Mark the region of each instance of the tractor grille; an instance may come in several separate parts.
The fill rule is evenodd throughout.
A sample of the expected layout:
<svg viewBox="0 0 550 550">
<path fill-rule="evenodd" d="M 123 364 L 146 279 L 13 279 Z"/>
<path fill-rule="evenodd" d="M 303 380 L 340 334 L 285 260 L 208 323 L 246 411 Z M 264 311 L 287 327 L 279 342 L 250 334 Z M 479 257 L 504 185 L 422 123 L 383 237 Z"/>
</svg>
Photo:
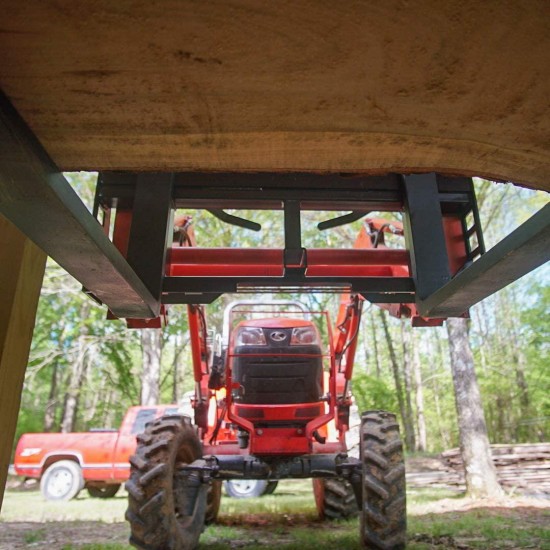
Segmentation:
<svg viewBox="0 0 550 550">
<path fill-rule="evenodd" d="M 319 346 L 300 346 L 300 354 L 295 352 L 299 350 L 291 349 L 296 355 L 289 357 L 284 357 L 284 351 L 279 349 L 281 355 L 255 357 L 259 349 L 252 350 L 247 346 L 244 354 L 240 355 L 242 350 L 235 348 L 235 354 L 240 356 L 233 358 L 233 380 L 241 385 L 242 390 L 240 402 L 250 404 L 291 404 L 313 402 L 318 402 L 322 394 L 322 362 Z M 299 354 L 308 356 L 301 358 Z"/>
</svg>

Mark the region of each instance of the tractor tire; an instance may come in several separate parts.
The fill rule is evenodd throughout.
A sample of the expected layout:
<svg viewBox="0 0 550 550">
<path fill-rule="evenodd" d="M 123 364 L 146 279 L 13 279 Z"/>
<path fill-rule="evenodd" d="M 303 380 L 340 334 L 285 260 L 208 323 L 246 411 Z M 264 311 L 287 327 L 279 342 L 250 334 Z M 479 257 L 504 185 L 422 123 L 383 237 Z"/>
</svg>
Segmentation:
<svg viewBox="0 0 550 550">
<path fill-rule="evenodd" d="M 314 478 L 312 481 L 315 500 L 318 513 L 320 519 L 329 521 L 336 520 L 349 519 L 357 516 L 359 512 L 354 492 L 351 485 L 348 481 L 337 478 Z"/>
<path fill-rule="evenodd" d="M 121 486 L 120 484 L 107 484 L 100 486 L 90 486 L 86 487 L 89 495 L 93 498 L 99 498 L 103 499 L 112 498 L 116 495 Z"/>
<path fill-rule="evenodd" d="M 164 416 L 147 425 L 145 432 L 137 436 L 138 443 L 135 455 L 130 458 L 130 477 L 126 484 L 129 500 L 126 518 L 130 523 L 131 531 L 130 542 L 133 546 L 146 550 L 190 550 L 195 549 L 204 526 L 207 498 L 207 486 L 201 482 L 195 474 L 184 476 L 178 472 L 179 468 L 202 457 L 201 443 L 189 417 L 183 416 Z"/>
<path fill-rule="evenodd" d="M 221 500 L 222 492 L 222 481 L 212 481 L 208 488 L 207 493 L 207 500 L 205 518 L 205 525 L 216 523 L 218 517 Z"/>
<path fill-rule="evenodd" d="M 383 411 L 369 411 L 362 414 L 361 423 L 361 448 L 363 505 L 360 524 L 362 544 L 364 548 L 380 550 L 400 550 L 406 547 L 406 493 L 405 470 L 402 442 L 399 433 L 399 427 L 394 414 Z"/>
<path fill-rule="evenodd" d="M 40 489 L 43 496 L 46 500 L 53 500 L 68 501 L 76 497 L 84 486 L 84 481 L 82 471 L 80 466 L 77 462 L 70 460 L 60 460 L 52 464 L 47 468 L 40 481 Z"/>
</svg>

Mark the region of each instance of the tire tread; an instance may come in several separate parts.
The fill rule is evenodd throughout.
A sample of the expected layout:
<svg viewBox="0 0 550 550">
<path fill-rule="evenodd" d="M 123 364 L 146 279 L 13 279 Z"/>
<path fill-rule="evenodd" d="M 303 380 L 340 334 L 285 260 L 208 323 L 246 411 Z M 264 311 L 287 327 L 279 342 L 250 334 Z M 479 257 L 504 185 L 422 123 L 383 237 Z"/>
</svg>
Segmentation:
<svg viewBox="0 0 550 550">
<path fill-rule="evenodd" d="M 191 550 L 196 548 L 200 534 L 203 530 L 206 501 L 206 489 L 199 488 L 194 513 L 185 524 L 181 523 L 182 519 L 176 512 L 175 490 L 174 485 L 177 481 L 175 469 L 179 463 L 190 463 L 202 456 L 202 448 L 194 427 L 188 417 L 167 416 L 159 418 L 147 425 L 144 433 L 137 436 L 138 445 L 135 454 L 130 458 L 131 470 L 130 477 L 126 484 L 128 495 L 128 508 L 125 516 L 131 528 L 130 544 L 144 550 Z"/>
<path fill-rule="evenodd" d="M 399 427 L 394 414 L 384 411 L 369 411 L 362 414 L 361 433 L 361 457 L 363 473 L 363 507 L 361 517 L 361 534 L 363 547 L 376 550 L 400 550 L 405 548 L 406 540 L 406 516 L 405 471 L 403 456 L 403 447 L 399 432 Z"/>
</svg>

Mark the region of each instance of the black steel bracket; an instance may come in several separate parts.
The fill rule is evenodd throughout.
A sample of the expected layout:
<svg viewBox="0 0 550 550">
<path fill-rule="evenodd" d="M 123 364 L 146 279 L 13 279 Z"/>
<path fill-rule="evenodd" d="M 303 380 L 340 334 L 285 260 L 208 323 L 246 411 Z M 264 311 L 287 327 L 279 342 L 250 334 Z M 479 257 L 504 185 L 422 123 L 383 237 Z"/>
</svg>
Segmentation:
<svg viewBox="0 0 550 550">
<path fill-rule="evenodd" d="M 415 285 L 417 300 L 422 300 L 440 288 L 450 280 L 449 263 L 442 220 L 442 215 L 437 178 L 436 174 L 425 174 L 405 175 L 403 179 L 406 198 L 404 216 L 405 237 L 410 255 L 411 270 Z"/>
<path fill-rule="evenodd" d="M 172 222 L 173 206 L 172 201 L 173 175 L 168 173 L 142 173 L 136 177 L 136 190 L 133 204 L 131 229 L 128 243 L 127 260 L 155 298 L 160 301 L 161 297 L 163 280 L 166 269 L 166 261 L 167 249 L 172 239 Z"/>
<path fill-rule="evenodd" d="M 0 212 L 90 291 L 99 300 L 104 303 L 119 317 L 138 318 L 150 318 L 158 315 L 161 301 L 154 297 L 126 260 L 113 244 L 47 153 L 4 94 L 0 90 Z"/>
<path fill-rule="evenodd" d="M 421 315 L 436 317 L 448 317 L 459 316 L 471 306 L 511 283 L 550 260 L 550 202 L 523 224 L 468 267 L 459 273 L 447 284 L 419 302 L 419 307 Z"/>
</svg>

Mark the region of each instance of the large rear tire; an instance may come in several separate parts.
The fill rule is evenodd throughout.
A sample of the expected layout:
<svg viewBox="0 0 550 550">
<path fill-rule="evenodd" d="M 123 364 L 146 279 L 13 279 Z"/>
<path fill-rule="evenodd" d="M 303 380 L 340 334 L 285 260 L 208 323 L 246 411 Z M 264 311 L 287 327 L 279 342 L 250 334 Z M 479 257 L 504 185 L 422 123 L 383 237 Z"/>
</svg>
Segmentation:
<svg viewBox="0 0 550 550">
<path fill-rule="evenodd" d="M 363 413 L 361 421 L 361 448 L 363 504 L 360 527 L 362 544 L 364 548 L 379 550 L 397 550 L 406 549 L 406 494 L 405 471 L 402 442 L 399 433 L 399 427 L 394 414 L 383 411 L 370 411 Z"/>
<path fill-rule="evenodd" d="M 190 550 L 195 549 L 204 526 L 207 495 L 207 486 L 199 481 L 197 474 L 183 475 L 178 471 L 181 467 L 194 461 L 202 456 L 201 443 L 189 417 L 166 416 L 158 419 L 148 425 L 144 433 L 137 436 L 138 445 L 135 454 L 130 458 L 131 468 L 130 478 L 125 485 L 130 498 L 126 515 L 131 527 L 130 543 L 138 548 L 149 550 Z"/>
<path fill-rule="evenodd" d="M 334 520 L 349 519 L 358 515 L 358 508 L 354 492 L 350 483 L 345 480 L 336 478 L 313 478 L 313 484 L 314 496 L 319 518 L 323 520 Z"/>
</svg>

